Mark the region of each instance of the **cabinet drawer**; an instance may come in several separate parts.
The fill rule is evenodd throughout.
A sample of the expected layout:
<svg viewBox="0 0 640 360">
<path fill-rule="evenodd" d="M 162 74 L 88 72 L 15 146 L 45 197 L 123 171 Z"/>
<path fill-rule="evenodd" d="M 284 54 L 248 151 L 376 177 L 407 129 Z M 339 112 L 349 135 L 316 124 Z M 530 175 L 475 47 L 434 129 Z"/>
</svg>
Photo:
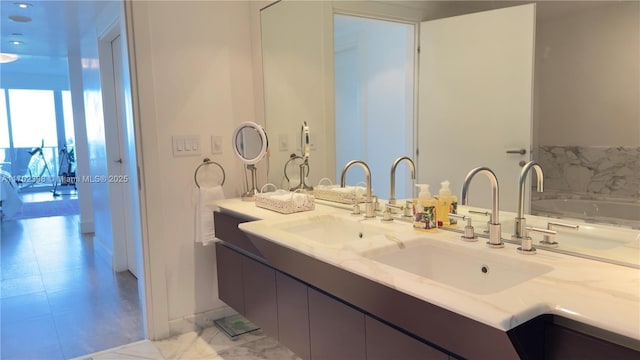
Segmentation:
<svg viewBox="0 0 640 360">
<path fill-rule="evenodd" d="M 250 221 L 248 220 L 243 220 L 227 214 L 219 212 L 214 212 L 214 216 L 215 236 L 220 239 L 241 249 L 259 257 L 262 258 L 261 254 L 257 248 L 253 245 L 245 233 L 242 232 L 238 227 L 239 224 Z"/>
</svg>

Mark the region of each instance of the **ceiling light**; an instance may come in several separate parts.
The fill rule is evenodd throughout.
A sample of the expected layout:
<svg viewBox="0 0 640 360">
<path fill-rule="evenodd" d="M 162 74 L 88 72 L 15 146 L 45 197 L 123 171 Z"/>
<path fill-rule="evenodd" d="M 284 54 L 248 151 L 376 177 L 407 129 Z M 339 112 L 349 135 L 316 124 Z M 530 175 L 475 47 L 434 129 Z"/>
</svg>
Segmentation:
<svg viewBox="0 0 640 360">
<path fill-rule="evenodd" d="M 12 15 L 8 18 L 16 22 L 26 23 L 32 21 L 32 18 L 28 17 L 29 16 L 17 15 Z"/>
<path fill-rule="evenodd" d="M 23 2 L 17 2 L 13 4 L 22 9 L 30 8 L 29 7 L 33 6 L 32 4 Z"/>
<path fill-rule="evenodd" d="M 16 40 L 12 40 L 8 42 L 12 45 L 23 45 L 24 43 L 24 42 Z"/>
<path fill-rule="evenodd" d="M 17 60 L 18 59 L 18 55 L 17 54 L 5 53 L 0 53 L 0 63 L 9 63 Z"/>
</svg>

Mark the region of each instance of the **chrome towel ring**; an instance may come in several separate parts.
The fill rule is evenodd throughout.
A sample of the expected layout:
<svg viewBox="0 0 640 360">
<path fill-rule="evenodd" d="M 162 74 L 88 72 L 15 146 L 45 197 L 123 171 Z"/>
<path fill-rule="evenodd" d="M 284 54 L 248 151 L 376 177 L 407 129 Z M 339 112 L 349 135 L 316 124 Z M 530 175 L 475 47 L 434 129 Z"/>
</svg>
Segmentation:
<svg viewBox="0 0 640 360">
<path fill-rule="evenodd" d="M 201 164 L 195 169 L 194 176 L 194 181 L 197 187 L 200 188 L 200 186 L 198 182 L 197 177 L 198 172 L 202 167 L 213 164 L 213 165 L 217 165 L 220 169 L 222 173 L 222 180 L 220 186 L 224 185 L 225 180 L 226 176 L 224 169 L 220 164 L 214 161 L 212 161 L 208 158 L 205 158 Z"/>
</svg>

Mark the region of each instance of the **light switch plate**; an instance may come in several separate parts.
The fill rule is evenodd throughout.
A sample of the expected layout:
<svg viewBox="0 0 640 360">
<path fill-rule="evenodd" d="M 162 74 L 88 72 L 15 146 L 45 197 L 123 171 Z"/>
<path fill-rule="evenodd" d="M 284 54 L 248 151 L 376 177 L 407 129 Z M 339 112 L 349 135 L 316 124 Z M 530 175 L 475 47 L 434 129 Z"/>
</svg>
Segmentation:
<svg viewBox="0 0 640 360">
<path fill-rule="evenodd" d="M 288 147 L 289 143 L 288 135 L 285 133 L 281 133 L 278 137 L 279 150 L 282 151 L 288 151 Z"/>
<path fill-rule="evenodd" d="M 223 137 L 221 136 L 211 136 L 211 153 L 214 154 L 222 154 L 223 152 Z"/>
<path fill-rule="evenodd" d="M 173 155 L 177 157 L 180 156 L 197 156 L 201 154 L 200 135 L 173 135 L 172 138 L 172 147 Z"/>
</svg>

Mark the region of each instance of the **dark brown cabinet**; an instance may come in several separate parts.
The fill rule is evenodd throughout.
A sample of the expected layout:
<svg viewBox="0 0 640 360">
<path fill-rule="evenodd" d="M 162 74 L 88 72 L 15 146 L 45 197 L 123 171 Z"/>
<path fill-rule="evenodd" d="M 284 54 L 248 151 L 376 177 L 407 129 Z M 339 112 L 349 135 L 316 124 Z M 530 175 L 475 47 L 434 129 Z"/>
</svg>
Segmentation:
<svg viewBox="0 0 640 360">
<path fill-rule="evenodd" d="M 258 237 L 250 237 L 240 231 L 237 226 L 244 221 L 228 214 L 215 213 L 216 235 L 224 241 L 216 243 L 218 286 L 220 299 L 263 329 L 266 334 L 275 338 L 305 360 L 363 359 L 374 360 L 399 359 L 446 359 L 460 356 L 468 358 L 575 359 L 604 357 L 626 359 L 639 359 L 639 352 L 556 324 L 553 315 L 542 315 L 505 333 L 389 288 Z"/>
<path fill-rule="evenodd" d="M 216 247 L 217 274 L 218 284 L 219 298 L 232 308 L 241 314 L 245 314 L 244 301 L 244 296 L 242 272 L 242 260 L 244 256 L 224 246 L 221 242 L 217 242 Z"/>
<path fill-rule="evenodd" d="M 304 360 L 311 359 L 310 350 L 309 312 L 307 288 L 307 285 L 280 272 L 276 271 L 277 308 L 279 332 L 279 340 Z"/>
<path fill-rule="evenodd" d="M 244 303 L 244 316 L 260 327 L 269 335 L 277 339 L 278 337 L 278 329 L 276 287 L 276 283 L 275 270 L 261 263 L 246 256 L 242 256 L 242 268 Z"/>
<path fill-rule="evenodd" d="M 366 331 L 366 356 L 367 360 L 385 360 L 392 359 L 415 360 L 445 360 L 450 359 L 448 355 L 389 326 L 366 315 L 365 319 Z"/>
<path fill-rule="evenodd" d="M 308 293 L 309 299 L 309 314 L 311 349 L 311 359 L 316 360 L 351 360 L 366 359 L 365 342 L 365 331 L 364 315 L 357 310 L 309 287 Z"/>
</svg>

